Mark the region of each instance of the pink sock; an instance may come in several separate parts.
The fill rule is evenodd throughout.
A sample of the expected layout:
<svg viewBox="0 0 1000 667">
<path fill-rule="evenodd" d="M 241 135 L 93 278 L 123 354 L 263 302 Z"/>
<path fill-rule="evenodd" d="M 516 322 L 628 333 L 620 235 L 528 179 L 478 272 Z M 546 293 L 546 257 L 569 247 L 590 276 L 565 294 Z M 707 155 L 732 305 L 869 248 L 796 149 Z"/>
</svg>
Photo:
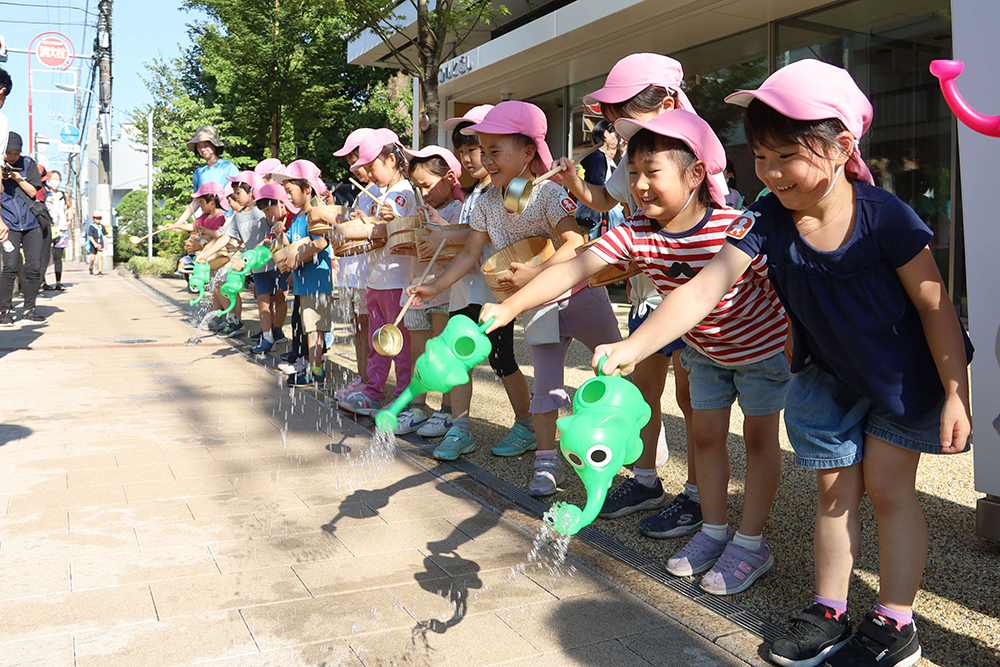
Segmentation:
<svg viewBox="0 0 1000 667">
<path fill-rule="evenodd" d="M 912 611 L 906 612 L 894 611 L 878 603 L 874 611 L 877 614 L 896 622 L 897 628 L 901 628 L 909 624 L 913 621 L 913 615 Z"/>
<path fill-rule="evenodd" d="M 814 598 L 814 602 L 828 607 L 832 609 L 836 612 L 834 618 L 838 620 L 846 613 L 848 605 L 847 601 L 837 601 L 816 595 Z"/>
</svg>

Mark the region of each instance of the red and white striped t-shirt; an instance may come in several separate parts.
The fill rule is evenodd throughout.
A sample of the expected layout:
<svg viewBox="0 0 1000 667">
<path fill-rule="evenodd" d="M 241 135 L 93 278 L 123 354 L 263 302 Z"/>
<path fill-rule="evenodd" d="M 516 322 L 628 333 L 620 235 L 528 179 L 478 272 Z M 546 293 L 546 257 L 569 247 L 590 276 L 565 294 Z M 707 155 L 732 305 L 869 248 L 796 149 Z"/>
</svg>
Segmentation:
<svg viewBox="0 0 1000 667">
<path fill-rule="evenodd" d="M 747 270 L 705 319 L 683 337 L 685 342 L 718 363 L 730 365 L 746 365 L 766 359 L 783 351 L 787 332 L 785 312 L 767 277 L 766 255 L 757 255 Z M 675 288 L 685 284 L 713 258 L 726 243 L 726 230 L 740 212 L 730 208 L 709 209 L 704 219 L 693 228 L 683 233 L 673 234 L 656 227 L 640 212 L 603 236 L 589 249 L 603 260 L 623 270 L 634 260 L 652 280 L 660 293 L 665 295 Z"/>
</svg>

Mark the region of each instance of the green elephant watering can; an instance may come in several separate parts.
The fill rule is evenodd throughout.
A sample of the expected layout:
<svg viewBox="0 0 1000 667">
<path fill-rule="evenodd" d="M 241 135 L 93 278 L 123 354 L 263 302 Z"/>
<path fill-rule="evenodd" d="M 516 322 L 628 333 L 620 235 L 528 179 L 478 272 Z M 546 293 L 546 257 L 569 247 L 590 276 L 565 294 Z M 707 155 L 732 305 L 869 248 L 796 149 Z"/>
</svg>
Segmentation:
<svg viewBox="0 0 1000 667">
<path fill-rule="evenodd" d="M 594 521 L 602 508 L 607 494 L 616 475 L 622 466 L 634 463 L 644 451 L 639 433 L 652 417 L 651 410 L 636 385 L 622 377 L 605 375 L 599 369 L 598 376 L 583 383 L 576 392 L 573 403 L 574 415 L 557 419 L 557 426 L 561 432 L 561 452 L 580 478 L 587 491 L 587 503 L 583 509 L 567 503 L 555 503 L 551 509 L 555 530 L 571 536 Z M 602 358 L 597 369 L 602 368 L 606 358 Z"/>
<path fill-rule="evenodd" d="M 189 280 L 191 285 L 195 287 L 198 291 L 198 296 L 189 301 L 189 305 L 193 306 L 204 298 L 205 289 L 211 278 L 211 266 L 206 262 L 196 262 L 192 273 Z"/>
<path fill-rule="evenodd" d="M 272 258 L 272 254 L 269 249 L 261 245 L 245 252 L 241 256 L 244 265 L 242 269 L 236 270 L 230 265 L 225 283 L 220 288 L 220 293 L 230 301 L 227 308 L 217 311 L 216 316 L 223 317 L 232 311 L 245 285 L 245 279 L 254 269 L 264 267 Z"/>
<path fill-rule="evenodd" d="M 391 433 L 395 429 L 399 412 L 417 396 L 428 391 L 446 392 L 469 381 L 469 374 L 472 369 L 487 358 L 492 349 L 492 344 L 484 332 L 494 322 L 493 317 L 479 326 L 463 314 L 451 318 L 440 335 L 427 341 L 424 353 L 419 356 L 415 363 L 411 382 L 389 407 L 378 412 L 376 419 L 377 428 Z"/>
</svg>

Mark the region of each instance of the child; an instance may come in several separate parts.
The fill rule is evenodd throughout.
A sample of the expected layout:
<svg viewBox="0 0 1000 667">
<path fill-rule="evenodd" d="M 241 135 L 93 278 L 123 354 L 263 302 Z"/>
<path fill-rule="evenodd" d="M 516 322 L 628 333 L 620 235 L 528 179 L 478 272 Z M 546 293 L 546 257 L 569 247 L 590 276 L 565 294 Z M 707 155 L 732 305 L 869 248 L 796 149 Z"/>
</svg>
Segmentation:
<svg viewBox="0 0 1000 667">
<path fill-rule="evenodd" d="M 288 386 L 322 385 L 325 380 L 323 360 L 326 333 L 332 328 L 332 257 L 328 240 L 322 236 L 309 235 L 307 216 L 311 206 L 311 199 L 322 189 L 319 169 L 310 161 L 298 160 L 288 165 L 283 171 L 274 175 L 276 180 L 282 182 L 291 204 L 298 209 L 287 234 L 290 244 L 309 237 L 310 242 L 284 258 L 279 264 L 279 269 L 291 271 L 295 296 L 298 302 L 301 330 L 307 340 L 307 367 L 290 375 L 287 380 Z"/>
<path fill-rule="evenodd" d="M 225 222 L 225 212 L 231 210 L 222 185 L 213 181 L 205 181 L 192 195 L 192 199 L 203 213 L 192 222 L 175 222 L 164 225 L 165 229 L 189 231 L 189 238 L 184 244 L 184 249 L 189 254 L 181 258 L 181 264 L 190 264 L 194 262 L 194 254 L 203 249 L 208 242 L 217 237 L 221 228 Z M 215 322 L 209 325 L 209 329 L 222 336 L 234 335 L 235 321 L 228 316 L 225 320 Z M 217 286 L 213 299 L 213 307 L 221 308 L 221 294 Z"/>
<path fill-rule="evenodd" d="M 420 218 L 435 211 L 434 222 L 447 226 L 458 223 L 464 197 L 459 180 L 461 165 L 451 152 L 438 146 L 429 146 L 417 151 L 403 150 L 404 155 L 409 159 L 409 178 L 412 185 L 420 190 L 425 205 L 417 214 Z M 429 301 L 409 307 L 402 320 L 410 334 L 411 364 L 423 353 L 427 340 L 443 331 L 448 319 L 448 294 L 442 294 Z M 448 419 L 451 412 L 450 391 L 442 396 L 442 408 L 429 419 L 425 395 L 415 396 L 407 408 L 400 412 L 395 433 L 401 435 L 416 431 L 423 437 L 441 436 L 452 426 Z M 425 271 L 426 264 L 442 241 L 447 245 L 447 240 L 441 239 L 428 252 L 425 244 L 421 247 L 426 251 L 418 254 L 419 261 L 413 263 L 413 282 Z M 445 262 L 437 261 L 425 278 L 431 282 L 446 266 Z M 403 292 L 400 306 L 410 298 Z"/>
<path fill-rule="evenodd" d="M 298 211 L 291 203 L 283 186 L 273 182 L 264 184 L 255 191 L 254 202 L 256 206 L 263 214 L 268 228 L 264 241 L 270 243 L 285 233 L 287 225 Z M 271 318 L 272 345 L 287 340 L 283 332 L 283 328 L 287 313 L 288 272 L 283 272 L 275 266 L 273 273 L 266 280 L 274 279 L 276 283 L 276 290 L 271 298 L 270 318 Z M 262 327 L 262 334 L 257 343 L 264 339 Z"/>
<path fill-rule="evenodd" d="M 690 375 L 696 455 L 701 473 L 700 492 L 705 522 L 687 546 L 668 560 L 667 570 L 680 577 L 709 571 L 701 581 L 702 589 L 715 594 L 741 593 L 772 565 L 773 558 L 762 534 L 780 480 L 781 458 L 778 437 L 778 419 L 789 377 L 784 351 L 787 327 L 783 311 L 768 283 L 761 257 L 754 270 L 747 270 L 735 287 L 686 338 L 688 345 L 680 359 Z M 693 113 L 678 110 L 646 122 L 620 119 L 614 127 L 629 143 L 630 188 L 643 209 L 622 226 L 608 232 L 590 251 L 541 275 L 533 284 L 501 305 L 484 308 L 481 318 L 495 316 L 500 324 L 612 264 L 622 268 L 635 261 L 665 295 L 690 280 L 725 243 L 724 233 L 738 213 L 724 206 L 724 196 L 709 175 L 721 173 L 725 165 L 725 149 L 706 122 Z M 727 522 L 729 459 L 726 443 L 732 401 L 738 396 L 745 418 L 747 461 L 744 509 L 740 530 L 734 535 Z"/>
<path fill-rule="evenodd" d="M 703 522 L 696 476 L 695 446 L 691 421 L 692 413 L 688 373 L 679 360 L 686 344 L 680 339 L 671 342 L 636 368 L 633 379 L 657 419 L 652 419 L 642 431 L 643 453 L 634 465 L 634 476 L 609 493 L 600 514 L 601 518 L 618 518 L 642 510 L 663 508 L 660 512 L 643 520 L 639 528 L 647 537 L 671 538 L 698 532 Z M 619 118 L 646 121 L 677 108 L 695 112 L 681 86 L 683 71 L 681 64 L 673 58 L 657 54 L 639 53 L 622 58 L 611 70 L 602 88 L 584 97 L 584 103 L 601 113 L 606 121 L 613 124 Z M 656 470 L 666 459 L 666 446 L 661 417 L 661 399 L 671 363 L 673 364 L 676 400 L 685 420 L 688 474 L 683 490 L 669 504 Z M 605 186 L 589 184 L 579 177 L 566 157 L 559 161 L 565 170 L 556 176 L 584 205 L 600 211 L 608 211 L 622 202 L 631 214 L 640 210 L 628 189 L 629 164 L 627 151 Z M 635 331 L 663 297 L 646 273 L 630 278 L 630 311 L 628 319 L 629 333 Z"/>
<path fill-rule="evenodd" d="M 530 410 L 530 393 L 527 382 L 516 361 L 513 348 L 513 323 L 489 333 L 492 345 L 489 362 L 494 372 L 502 381 L 515 415 L 515 423 L 506 436 L 491 448 L 492 454 L 504 456 L 515 456 L 537 447 Z M 463 116 L 445 121 L 444 128 L 452 133 L 452 142 L 465 169 L 477 182 L 466 194 L 459 220 L 459 224 L 468 224 L 477 202 L 491 185 L 490 175 L 482 163 L 482 153 L 477 137 L 462 134 L 461 130 L 480 122 L 494 105 L 481 105 L 472 109 Z M 450 424 L 447 415 L 438 429 L 433 418 L 417 432 L 426 437 L 445 435 L 433 454 L 437 460 L 455 460 L 462 454 L 470 453 L 476 449 L 469 422 L 473 384 L 470 375 L 470 382 L 450 390 L 452 415 Z M 481 264 L 495 252 L 492 244 L 487 243 L 477 262 L 467 273 L 451 286 L 449 294 L 450 317 L 462 314 L 477 322 L 483 305 L 495 301 L 480 271 Z M 433 252 L 443 237 L 450 244 L 464 246 L 472 231 L 441 228 L 418 241 L 418 252 Z"/>
<path fill-rule="evenodd" d="M 397 135 L 390 130 L 382 128 L 373 131 L 362 140 L 358 148 L 359 158 L 351 168 L 355 173 L 363 168 L 382 194 L 384 201 L 376 212 L 385 222 L 397 216 L 411 216 L 417 214 L 412 187 L 404 176 L 406 166 Z M 401 310 L 400 298 L 412 275 L 413 257 L 392 255 L 385 246 L 371 251 L 369 258 L 369 273 L 366 285 L 366 303 L 369 314 L 369 326 L 373 332 L 383 325 L 392 323 Z M 400 394 L 409 383 L 411 374 L 410 337 L 404 323 L 400 323 L 403 345 L 401 352 L 392 359 L 378 354 L 368 354 L 368 381 L 363 390 L 354 393 L 338 403 L 339 407 L 349 412 L 372 416 L 381 408 L 391 362 L 396 364 L 396 395 Z M 386 237 L 386 225 L 382 223 L 366 223 L 354 226 L 335 225 L 336 234 L 347 239 Z"/>
<path fill-rule="evenodd" d="M 369 257 L 367 253 L 361 253 L 356 255 L 340 258 L 338 265 L 338 283 L 345 303 L 354 326 L 354 344 L 358 370 L 358 375 L 351 380 L 346 387 L 336 391 L 334 397 L 339 401 L 345 399 L 351 394 L 362 390 L 368 383 L 367 367 L 370 348 L 369 335 L 369 319 L 367 307 L 365 303 L 365 286 L 367 281 L 369 266 Z M 335 157 L 345 157 L 350 167 L 354 167 L 358 159 L 358 149 L 365 136 L 374 131 L 370 128 L 360 128 L 353 131 L 347 138 L 343 147 L 334 153 Z M 367 212 L 372 210 L 375 203 L 367 193 L 363 191 L 356 198 L 353 208 Z M 370 178 L 362 165 L 353 171 L 358 181 L 377 191 L 377 187 L 370 183 Z M 326 210 L 317 207 L 317 212 Z M 339 221 L 327 220 L 331 223 Z"/>
<path fill-rule="evenodd" d="M 93 212 L 92 217 L 88 224 L 86 233 L 85 250 L 89 257 L 88 263 L 89 271 L 89 275 L 94 275 L 94 265 L 96 260 L 98 271 L 97 276 L 104 276 L 102 269 L 103 261 L 104 233 L 104 229 L 102 221 L 103 212 L 98 210 Z"/>
<path fill-rule="evenodd" d="M 734 221 L 728 232 L 728 244 L 690 284 L 671 293 L 643 326 L 626 342 L 599 348 L 595 354 L 610 356 L 605 368 L 626 371 L 658 345 L 695 325 L 758 255 L 766 254 L 770 278 L 789 313 L 794 332 L 793 378 L 784 416 L 797 464 L 817 469 L 818 499 L 814 545 L 816 596 L 813 603 L 791 621 L 789 633 L 772 644 L 769 657 L 780 665 L 853 665 L 908 666 L 917 663 L 922 652 L 912 617 L 912 605 L 927 557 L 927 528 L 914 487 L 920 454 L 964 452 L 970 430 L 967 367 L 972 352 L 927 245 L 933 232 L 897 197 L 873 186 L 871 174 L 859 155 L 858 142 L 871 123 L 872 106 L 846 70 L 813 60 L 803 60 L 777 71 L 756 90 L 731 94 L 726 101 L 746 107 L 743 129 L 756 158 L 756 173 L 771 193 Z M 852 637 L 846 599 L 860 537 L 859 504 L 867 491 L 879 528 L 879 602 Z"/>
<path fill-rule="evenodd" d="M 283 171 L 285 167 L 278 158 L 267 158 L 258 163 L 254 168 L 254 172 L 262 179 L 263 184 L 275 183 L 273 174 Z"/>
<path fill-rule="evenodd" d="M 528 237 L 547 236 L 556 247 L 556 253 L 536 269 L 516 262 L 512 264 L 513 278 L 506 281 L 511 289 L 520 289 L 545 268 L 571 259 L 584 240 L 574 216 L 576 206 L 561 187 L 547 181 L 535 186 L 523 214 L 511 213 L 504 208 L 503 191 L 513 178 L 543 173 L 551 158 L 544 138 L 547 127 L 545 115 L 538 107 L 524 102 L 510 101 L 497 105 L 487 113 L 482 122 L 462 130 L 464 134 L 476 133 L 483 151 L 483 162 L 491 176 L 493 186 L 479 200 L 469 219 L 472 231 L 464 248 L 439 278 L 432 283 L 412 290 L 420 300 L 430 300 L 458 281 L 476 265 L 487 242 L 491 240 L 498 250 Z M 528 492 L 537 496 L 553 495 L 566 477 L 555 446 L 555 422 L 559 408 L 571 405 L 563 384 L 563 368 L 568 344 L 575 338 L 593 350 L 598 343 L 621 340 L 618 326 L 606 290 L 592 288 L 584 281 L 550 303 L 534 311 L 525 327 L 525 336 L 530 345 L 535 368 L 534 392 L 530 409 L 534 420 L 537 448 L 534 474 L 528 485 Z"/>
</svg>

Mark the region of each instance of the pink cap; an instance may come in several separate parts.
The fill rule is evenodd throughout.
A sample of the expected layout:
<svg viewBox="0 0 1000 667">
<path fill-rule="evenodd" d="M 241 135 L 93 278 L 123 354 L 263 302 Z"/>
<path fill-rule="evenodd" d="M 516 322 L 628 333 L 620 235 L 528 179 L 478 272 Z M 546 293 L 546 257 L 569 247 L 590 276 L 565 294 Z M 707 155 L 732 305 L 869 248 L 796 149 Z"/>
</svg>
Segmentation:
<svg viewBox="0 0 1000 667">
<path fill-rule="evenodd" d="M 227 198 L 234 197 L 235 191 L 231 182 L 225 184 L 223 188 L 223 196 Z"/>
<path fill-rule="evenodd" d="M 370 128 L 358 128 L 348 135 L 343 146 L 340 150 L 334 152 L 333 155 L 339 157 L 344 157 L 359 147 L 363 139 L 374 130 Z"/>
<path fill-rule="evenodd" d="M 281 170 L 284 168 L 283 162 L 276 158 L 267 158 L 257 164 L 253 171 L 263 178 Z"/>
<path fill-rule="evenodd" d="M 262 186 L 264 185 L 263 177 L 255 171 L 246 170 L 234 177 L 226 177 L 232 183 L 241 183 L 249 185 L 254 192 Z"/>
<path fill-rule="evenodd" d="M 815 59 L 805 59 L 781 68 L 766 79 L 757 90 L 738 91 L 724 98 L 727 103 L 747 107 L 753 99 L 757 99 L 780 113 L 793 119 L 806 121 L 836 118 L 842 122 L 855 139 L 854 160 L 848 162 L 847 170 L 858 179 L 874 184 L 871 172 L 861 157 L 858 142 L 871 125 L 873 114 L 873 107 L 847 70 Z"/>
<path fill-rule="evenodd" d="M 601 103 L 622 103 L 637 95 L 651 85 L 659 85 L 676 93 L 676 108 L 694 112 L 694 109 L 681 87 L 683 76 L 683 69 L 680 62 L 667 56 L 653 53 L 636 53 L 619 60 L 610 71 L 602 88 L 584 97 L 583 101 L 586 106 L 597 109 Z"/>
<path fill-rule="evenodd" d="M 392 144 L 401 145 L 398 135 L 394 132 L 386 128 L 380 128 L 373 131 L 363 138 L 358 147 L 359 155 L 358 159 L 350 170 L 354 171 L 356 167 L 360 167 L 369 164 L 378 158 L 385 146 Z"/>
<path fill-rule="evenodd" d="M 615 129 L 623 138 L 630 139 L 642 128 L 657 134 L 678 139 L 685 143 L 705 165 L 707 173 L 705 178 L 711 199 L 719 206 L 725 206 L 725 197 L 718 179 L 710 177 L 724 172 L 727 161 L 725 150 L 721 142 L 708 123 L 693 112 L 678 109 L 668 113 L 661 114 L 650 121 L 644 122 L 622 118 L 615 122 Z"/>
<path fill-rule="evenodd" d="M 446 131 L 451 132 L 461 123 L 466 122 L 478 123 L 482 121 L 486 115 L 495 105 L 485 104 L 476 106 L 469 110 L 464 116 L 451 118 L 445 121 L 442 125 Z"/>
<path fill-rule="evenodd" d="M 266 199 L 273 199 L 281 202 L 285 205 L 287 209 L 294 213 L 298 213 L 298 208 L 291 203 L 283 186 L 277 183 L 269 183 L 264 185 L 255 192 L 254 202 Z"/>
<path fill-rule="evenodd" d="M 210 195 L 214 195 L 219 199 L 221 208 L 227 211 L 231 209 L 226 198 L 224 186 L 217 182 L 212 181 L 208 181 L 201 184 L 197 191 L 192 195 L 192 199 Z"/>
<path fill-rule="evenodd" d="M 285 167 L 280 171 L 273 174 L 274 180 L 280 182 L 296 179 L 305 180 L 309 182 L 316 194 L 321 194 L 326 191 L 326 187 L 320 176 L 320 170 L 313 162 L 306 160 L 296 160 Z"/>
<path fill-rule="evenodd" d="M 541 171 L 535 171 L 536 176 L 542 174 L 552 163 L 551 153 L 545 141 L 547 129 L 547 120 L 541 109 L 532 104 L 519 101 L 504 101 L 492 108 L 480 123 L 461 130 L 461 134 L 472 135 L 477 133 L 496 134 L 522 134 L 532 138 L 536 147 Z M 532 161 L 532 167 L 536 166 L 536 162 Z"/>
<path fill-rule="evenodd" d="M 403 153 L 411 158 L 426 158 L 434 156 L 438 156 L 444 159 L 453 175 L 451 180 L 452 186 L 453 196 L 460 201 L 464 201 L 464 192 L 459 181 L 460 176 L 462 172 L 462 168 L 460 163 L 452 151 L 442 147 L 434 145 L 430 145 L 416 151 L 410 150 L 404 147 L 402 149 Z"/>
</svg>

